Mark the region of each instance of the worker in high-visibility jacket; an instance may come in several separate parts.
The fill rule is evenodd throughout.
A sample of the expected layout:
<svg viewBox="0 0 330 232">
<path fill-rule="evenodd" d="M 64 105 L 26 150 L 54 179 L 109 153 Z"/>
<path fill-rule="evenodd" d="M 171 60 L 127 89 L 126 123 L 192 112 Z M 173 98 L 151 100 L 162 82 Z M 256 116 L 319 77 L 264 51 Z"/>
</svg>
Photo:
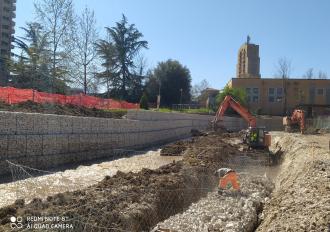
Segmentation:
<svg viewBox="0 0 330 232">
<path fill-rule="evenodd" d="M 250 136 L 251 143 L 252 142 L 257 142 L 257 133 L 256 132 L 252 132 Z"/>
<path fill-rule="evenodd" d="M 238 177 L 237 173 L 233 170 L 229 168 L 222 168 L 215 171 L 215 175 L 219 177 L 219 193 L 220 193 L 227 188 L 228 183 L 230 183 L 235 190 L 240 191 L 239 180 L 238 182 Z"/>
</svg>

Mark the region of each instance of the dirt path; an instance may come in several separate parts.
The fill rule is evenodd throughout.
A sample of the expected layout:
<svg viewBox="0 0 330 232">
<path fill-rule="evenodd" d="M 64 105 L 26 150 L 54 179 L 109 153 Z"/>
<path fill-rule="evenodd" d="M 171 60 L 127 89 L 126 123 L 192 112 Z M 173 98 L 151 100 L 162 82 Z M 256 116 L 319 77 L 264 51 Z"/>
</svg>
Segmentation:
<svg viewBox="0 0 330 232">
<path fill-rule="evenodd" d="M 283 162 L 276 181 L 275 189 L 270 200 L 265 206 L 262 217 L 262 222 L 257 231 L 261 232 L 276 231 L 329 231 L 330 227 L 330 155 L 328 145 L 330 137 L 329 134 L 323 135 L 309 135 L 291 134 L 278 132 L 273 134 L 274 142 L 275 147 L 280 148 L 285 152 Z"/>
<path fill-rule="evenodd" d="M 14 203 L 15 200 L 20 198 L 24 199 L 28 202 L 35 198 L 39 198 L 44 199 L 48 196 L 68 191 L 73 191 L 85 188 L 94 184 L 102 180 L 106 176 L 113 176 L 119 171 L 127 173 L 128 172 L 139 172 L 143 168 L 156 169 L 172 162 L 181 160 L 182 156 L 174 156 L 170 157 L 166 156 L 160 156 L 160 149 L 126 158 L 121 158 L 113 161 L 109 161 L 91 165 L 89 166 L 80 166 L 76 169 L 72 169 L 61 172 L 49 173 L 40 171 L 40 174 L 47 174 L 42 176 L 30 178 L 5 184 L 0 184 L 0 207 Z M 33 175 L 37 171 L 24 167 L 19 166 L 17 167 L 13 167 L 15 170 L 15 174 L 14 178 L 20 179 L 26 177 L 30 174 Z"/>
</svg>

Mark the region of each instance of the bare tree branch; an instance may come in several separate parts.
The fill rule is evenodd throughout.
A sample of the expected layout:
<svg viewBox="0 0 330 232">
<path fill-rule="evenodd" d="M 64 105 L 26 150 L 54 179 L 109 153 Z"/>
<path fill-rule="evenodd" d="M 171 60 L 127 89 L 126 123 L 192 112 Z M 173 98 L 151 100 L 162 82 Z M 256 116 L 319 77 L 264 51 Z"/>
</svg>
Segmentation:
<svg viewBox="0 0 330 232">
<path fill-rule="evenodd" d="M 292 69 L 291 65 L 291 61 L 285 58 L 280 58 L 276 67 L 276 72 L 275 76 L 279 78 L 285 79 L 289 79 L 291 74 Z"/>
</svg>

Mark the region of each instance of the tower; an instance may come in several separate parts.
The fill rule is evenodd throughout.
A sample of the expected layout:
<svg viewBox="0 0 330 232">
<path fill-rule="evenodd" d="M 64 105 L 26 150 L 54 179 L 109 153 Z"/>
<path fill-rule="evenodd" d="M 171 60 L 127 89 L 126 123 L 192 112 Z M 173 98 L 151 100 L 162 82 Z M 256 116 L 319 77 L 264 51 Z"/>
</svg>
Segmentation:
<svg viewBox="0 0 330 232">
<path fill-rule="evenodd" d="M 247 41 L 240 48 L 238 53 L 237 74 L 237 78 L 260 78 L 260 66 L 259 49 L 259 45 L 253 44 L 250 43 L 250 38 L 251 37 L 247 36 Z"/>
</svg>

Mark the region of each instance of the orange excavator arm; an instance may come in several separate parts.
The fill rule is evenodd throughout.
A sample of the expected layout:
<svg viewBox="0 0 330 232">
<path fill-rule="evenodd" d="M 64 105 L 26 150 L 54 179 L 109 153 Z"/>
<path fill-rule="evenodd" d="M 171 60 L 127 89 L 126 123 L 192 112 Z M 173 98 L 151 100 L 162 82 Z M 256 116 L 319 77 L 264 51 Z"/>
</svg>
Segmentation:
<svg viewBox="0 0 330 232">
<path fill-rule="evenodd" d="M 219 107 L 213 122 L 216 123 L 221 120 L 226 110 L 230 107 L 233 109 L 245 119 L 250 127 L 256 127 L 256 118 L 245 108 L 236 101 L 229 95 L 227 95 L 224 100 Z"/>
</svg>

